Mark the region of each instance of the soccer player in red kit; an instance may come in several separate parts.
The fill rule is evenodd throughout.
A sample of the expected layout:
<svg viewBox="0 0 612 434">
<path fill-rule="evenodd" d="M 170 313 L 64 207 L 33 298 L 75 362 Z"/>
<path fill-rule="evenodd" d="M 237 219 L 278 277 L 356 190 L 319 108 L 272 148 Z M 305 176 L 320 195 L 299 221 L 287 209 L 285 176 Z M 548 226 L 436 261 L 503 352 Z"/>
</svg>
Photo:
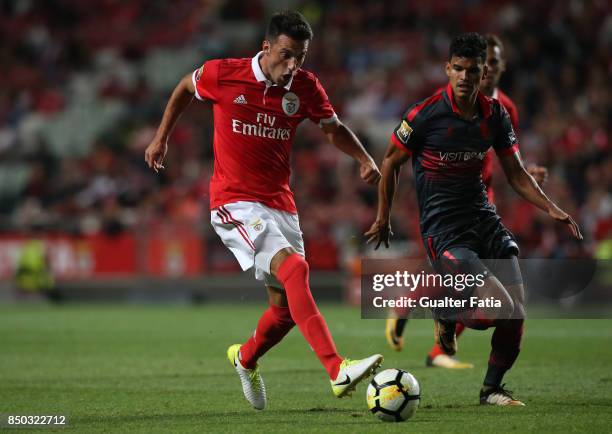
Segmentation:
<svg viewBox="0 0 612 434">
<path fill-rule="evenodd" d="M 211 224 L 223 242 L 237 258 L 243 270 L 254 268 L 256 278 L 265 282 L 269 299 L 269 307 L 262 315 L 252 336 L 245 343 L 230 346 L 226 354 L 239 376 L 245 397 L 256 410 L 266 406 L 266 392 L 257 361 L 296 325 L 328 373 L 333 392 L 338 398 L 349 394 L 359 382 L 373 372 L 383 362 L 380 354 L 353 361 L 340 356 L 324 319 L 319 311 L 309 289 L 309 267 L 306 261 L 294 196 L 289 186 L 291 144 L 298 124 L 307 118 L 319 125 L 330 141 L 360 164 L 360 176 L 367 183 L 376 185 L 381 177 L 377 166 L 350 129 L 340 122 L 321 84 L 313 73 L 301 69 L 313 36 L 311 28 L 302 15 L 296 12 L 281 12 L 271 18 L 261 51 L 252 58 L 210 60 L 182 79 L 172 94 L 155 137 L 145 152 L 145 160 L 154 171 L 161 170 L 170 134 L 180 115 L 194 98 L 212 102 L 214 118 L 214 171 L 210 186 Z"/>
<path fill-rule="evenodd" d="M 487 73 L 480 86 L 480 90 L 484 95 L 498 100 L 508 113 L 514 130 L 518 132 L 519 121 L 518 110 L 516 106 L 509 96 L 499 89 L 499 83 L 502 75 L 506 68 L 506 62 L 503 44 L 498 36 L 490 34 L 485 36 L 487 44 L 487 56 L 486 61 Z M 436 342 L 426 357 L 426 365 L 436 367 L 455 369 L 473 368 L 473 364 L 462 362 L 446 354 Z M 385 333 L 388 342 L 392 349 L 400 352 L 403 348 L 403 336 L 409 312 L 401 312 L 402 318 L 391 318 L 387 320 Z M 485 155 L 483 162 L 482 180 L 485 186 L 489 202 L 494 203 L 494 191 L 492 185 L 493 159 L 492 150 Z M 527 167 L 527 171 L 539 184 L 543 184 L 547 177 L 547 168 L 532 164 Z M 463 333 L 465 326 L 461 321 L 456 323 L 456 334 L 457 338 Z"/>
<path fill-rule="evenodd" d="M 487 73 L 481 84 L 480 90 L 484 95 L 498 100 L 508 113 L 514 130 L 518 133 L 519 129 L 519 116 L 517 107 L 510 97 L 499 88 L 499 83 L 502 75 L 506 68 L 506 62 L 503 44 L 500 38 L 493 34 L 486 35 L 487 47 L 487 57 L 486 61 L 487 69 Z M 483 181 L 486 187 L 489 200 L 492 204 L 494 201 L 494 191 L 492 187 L 492 180 L 493 162 L 492 153 L 488 152 L 484 160 L 483 175 Z M 547 178 L 547 168 L 532 164 L 527 167 L 527 171 L 539 184 L 543 184 Z"/>
</svg>

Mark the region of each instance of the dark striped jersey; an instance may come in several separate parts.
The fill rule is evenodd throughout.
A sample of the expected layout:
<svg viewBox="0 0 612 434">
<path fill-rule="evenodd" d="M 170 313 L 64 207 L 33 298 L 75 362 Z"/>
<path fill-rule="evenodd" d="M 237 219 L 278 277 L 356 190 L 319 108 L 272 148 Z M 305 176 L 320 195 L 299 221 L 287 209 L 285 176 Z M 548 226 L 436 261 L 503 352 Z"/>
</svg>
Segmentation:
<svg viewBox="0 0 612 434">
<path fill-rule="evenodd" d="M 488 201 L 482 177 L 483 161 L 490 146 L 499 154 L 511 154 L 518 151 L 518 142 L 508 113 L 498 101 L 478 93 L 477 100 L 480 109 L 472 120 L 461 119 L 449 84 L 446 88 L 410 107 L 390 138 L 394 144 L 411 155 L 420 214 L 420 230 L 425 235 L 433 235 L 476 223 L 488 215 L 495 215 L 495 209 Z"/>
</svg>

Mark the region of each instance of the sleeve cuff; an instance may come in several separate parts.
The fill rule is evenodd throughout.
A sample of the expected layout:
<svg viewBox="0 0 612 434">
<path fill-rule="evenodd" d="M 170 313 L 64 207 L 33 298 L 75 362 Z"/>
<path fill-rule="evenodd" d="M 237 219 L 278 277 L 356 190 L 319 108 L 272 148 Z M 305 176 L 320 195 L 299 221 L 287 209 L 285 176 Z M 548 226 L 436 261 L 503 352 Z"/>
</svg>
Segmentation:
<svg viewBox="0 0 612 434">
<path fill-rule="evenodd" d="M 512 146 L 513 147 L 508 148 L 496 149 L 496 153 L 501 156 L 513 155 L 519 151 L 519 144 L 517 143 Z"/>
<path fill-rule="evenodd" d="M 338 122 L 338 116 L 334 113 L 331 117 L 323 119 L 320 120 L 318 125 L 321 127 L 325 124 L 336 123 Z"/>
<path fill-rule="evenodd" d="M 192 77 L 192 82 L 194 86 L 195 91 L 195 95 L 198 100 L 203 101 L 203 98 L 199 95 L 195 78 L 195 76 L 198 70 L 197 69 L 193 72 Z"/>
<path fill-rule="evenodd" d="M 390 138 L 393 143 L 394 143 L 396 147 L 400 148 L 401 150 L 405 152 L 410 156 L 412 156 L 412 151 L 411 151 L 404 145 L 400 142 L 395 133 L 392 133 Z"/>
</svg>

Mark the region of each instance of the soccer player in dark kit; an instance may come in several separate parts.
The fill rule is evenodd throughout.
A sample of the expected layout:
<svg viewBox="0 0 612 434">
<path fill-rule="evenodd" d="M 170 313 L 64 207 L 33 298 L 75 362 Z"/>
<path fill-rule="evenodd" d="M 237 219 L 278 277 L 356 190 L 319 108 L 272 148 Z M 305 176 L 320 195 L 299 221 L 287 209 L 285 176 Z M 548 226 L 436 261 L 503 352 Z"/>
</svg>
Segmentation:
<svg viewBox="0 0 612 434">
<path fill-rule="evenodd" d="M 227 357 L 239 376 L 245 397 L 255 409 L 264 409 L 267 402 L 266 391 L 257 361 L 296 325 L 322 364 L 330 380 L 333 394 L 340 398 L 350 394 L 358 383 L 375 370 L 383 360 L 379 353 L 357 361 L 339 356 L 327 325 L 312 296 L 309 285 L 309 266 L 305 259 L 304 245 L 293 194 L 289 186 L 291 146 L 298 124 L 306 118 L 318 124 L 332 144 L 359 162 L 361 179 L 375 186 L 381 175 L 375 163 L 354 134 L 339 120 L 321 84 L 313 73 L 301 69 L 313 35 L 311 27 L 298 12 L 281 12 L 271 18 L 261 51 L 252 58 L 210 60 L 182 79 L 170 98 L 156 136 L 145 152 L 146 163 L 156 171 L 162 169 L 170 134 L 180 115 L 194 98 L 211 102 L 214 116 L 214 171 L 210 187 L 211 224 L 223 243 L 232 251 L 244 271 L 253 268 L 256 279 L 264 281 L 269 296 L 269 307 L 262 315 L 255 330 L 243 344 L 234 344 L 228 348 Z"/>
<path fill-rule="evenodd" d="M 484 95 L 498 100 L 508 113 L 515 133 L 518 133 L 519 121 L 518 109 L 510 97 L 499 88 L 500 79 L 506 68 L 506 60 L 504 47 L 500 38 L 492 33 L 485 36 L 487 43 L 487 56 L 486 61 L 487 73 L 480 86 L 480 90 Z M 403 336 L 410 312 L 410 308 L 396 309 L 393 313 L 394 318 L 389 318 L 386 323 L 385 334 L 388 343 L 393 350 L 402 351 L 404 344 Z M 434 344 L 427 355 L 426 360 L 426 366 L 438 367 L 452 369 L 464 369 L 474 367 L 471 363 L 462 362 L 453 357 L 446 355 L 439 345 Z M 490 203 L 494 203 L 494 191 L 492 183 L 493 173 L 493 153 L 490 149 L 484 157 L 482 175 L 488 198 Z M 534 164 L 527 166 L 528 171 L 541 186 L 547 180 L 547 168 Z M 465 327 L 463 323 L 457 321 L 456 330 L 457 339 L 463 332 Z M 418 297 L 417 292 L 412 295 Z"/>
<path fill-rule="evenodd" d="M 518 149 L 518 141 L 508 114 L 499 101 L 485 96 L 478 90 L 486 73 L 486 39 L 479 34 L 469 33 L 455 37 L 451 42 L 446 70 L 449 82 L 446 88 L 410 107 L 392 135 L 381 167 L 382 177 L 379 187 L 377 219 L 366 234 L 368 241 L 388 246 L 391 233 L 390 212 L 401 166 L 411 158 L 417 190 L 422 238 L 429 257 L 437 271 L 460 273 L 467 265 L 473 273 L 477 272 L 487 276 L 478 295 L 491 295 L 502 302 L 503 309 L 495 317 L 476 310 L 473 316 L 460 318 L 468 327 L 476 329 L 494 328 L 488 367 L 480 393 L 480 404 L 520 406 L 524 404 L 512 396 L 502 383 L 505 373 L 511 368 L 519 353 L 524 321 L 524 291 L 517 258 L 519 251 L 513 236 L 503 225 L 493 206 L 489 203 L 481 174 L 484 157 L 489 148 L 493 148 L 512 188 L 526 200 L 548 213 L 550 217 L 566 225 L 576 238 L 583 239 L 578 226 L 572 218 L 547 197 L 524 167 Z M 447 355 L 456 353 L 455 317 L 434 311 L 436 341 Z M 505 259 L 509 264 L 497 278 L 485 265 L 485 259 Z"/>
</svg>

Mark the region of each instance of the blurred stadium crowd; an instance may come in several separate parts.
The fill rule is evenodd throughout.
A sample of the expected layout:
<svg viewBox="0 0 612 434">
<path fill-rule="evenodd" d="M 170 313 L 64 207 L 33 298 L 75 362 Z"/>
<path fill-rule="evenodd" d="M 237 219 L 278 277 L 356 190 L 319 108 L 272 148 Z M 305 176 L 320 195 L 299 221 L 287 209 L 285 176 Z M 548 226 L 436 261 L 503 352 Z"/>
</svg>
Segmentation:
<svg viewBox="0 0 612 434">
<path fill-rule="evenodd" d="M 210 246 L 220 245 L 210 229 L 207 190 L 212 168 L 211 117 L 208 105 L 194 102 L 175 130 L 163 174 L 155 175 L 144 165 L 143 152 L 152 137 L 171 90 L 181 77 L 211 57 L 251 57 L 258 51 L 268 17 L 282 2 L 249 1 L 57 0 L 0 0 L 0 232 L 24 232 L 34 227 L 50 232 L 84 234 L 147 230 L 161 224 L 197 225 Z M 549 167 L 549 180 L 544 189 L 581 223 L 587 241 L 582 246 L 570 240 L 569 232 L 507 190 L 501 169 L 494 173 L 497 205 L 507 224 L 519 238 L 523 256 L 560 257 L 593 255 L 612 238 L 612 156 L 610 152 L 612 19 L 606 0 L 553 2 L 542 0 L 525 2 L 470 0 L 352 2 L 354 1 L 293 1 L 293 5 L 311 21 L 315 34 L 304 68 L 317 72 L 342 120 L 355 130 L 379 162 L 392 129 L 407 106 L 445 84 L 444 64 L 451 35 L 464 31 L 495 32 L 504 40 L 508 67 L 500 86 L 518 104 L 520 119 L 519 139 L 524 160 Z M 362 234 L 374 220 L 376 191 L 360 182 L 356 167 L 325 141 L 315 125 L 302 126 L 294 146 L 293 186 L 313 268 L 335 269 L 363 246 Z M 418 214 L 410 173 L 403 173 L 394 219 L 395 244 L 419 254 Z"/>
</svg>

